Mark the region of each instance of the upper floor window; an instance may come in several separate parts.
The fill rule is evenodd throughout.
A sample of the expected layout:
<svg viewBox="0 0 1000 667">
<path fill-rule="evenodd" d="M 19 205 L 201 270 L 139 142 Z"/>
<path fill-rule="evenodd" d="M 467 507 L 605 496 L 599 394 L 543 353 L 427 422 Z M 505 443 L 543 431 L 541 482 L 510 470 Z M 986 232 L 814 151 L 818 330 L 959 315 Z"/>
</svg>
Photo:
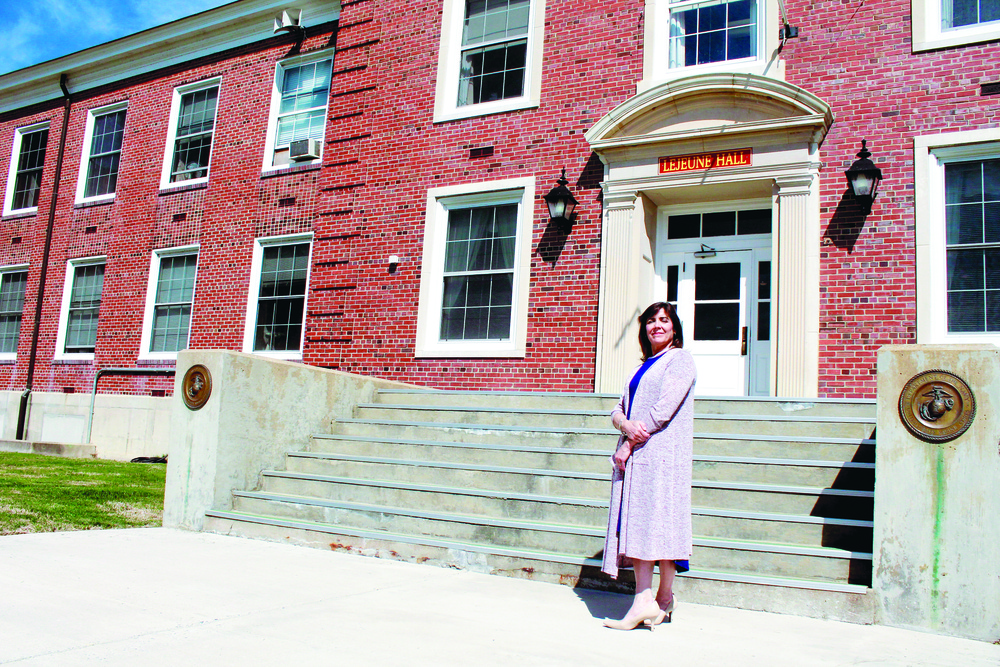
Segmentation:
<svg viewBox="0 0 1000 667">
<path fill-rule="evenodd" d="M 28 273 L 25 267 L 9 267 L 0 270 L 0 358 L 14 358 L 18 348 L 23 306 Z"/>
<path fill-rule="evenodd" d="M 527 41 L 530 0 L 466 0 L 462 38 L 461 61 L 457 105 L 462 106 L 522 96 L 524 89 L 525 69 L 527 57 Z"/>
<path fill-rule="evenodd" d="M 735 0 L 727 2 L 723 0 L 672 0 L 670 7 L 670 67 L 674 68 L 753 58 L 757 56 L 757 0 Z"/>
<path fill-rule="evenodd" d="M 538 105 L 539 98 L 544 0 L 445 0 L 435 106 L 435 121 L 493 113 Z"/>
<path fill-rule="evenodd" d="M 251 265 L 252 279 L 247 311 L 247 326 L 244 341 L 244 351 L 291 359 L 301 359 L 310 260 L 311 234 L 257 240 Z"/>
<path fill-rule="evenodd" d="M 996 21 L 1000 21 L 1000 0 L 942 0 L 943 4 L 942 11 L 942 29 L 948 29 Z"/>
<path fill-rule="evenodd" d="M 165 186 L 174 183 L 207 180 L 214 134 L 219 87 L 216 81 L 175 89 L 171 109 L 171 120 L 161 184 Z"/>
<path fill-rule="evenodd" d="M 77 195 L 78 201 L 112 198 L 116 191 L 124 133 L 126 114 L 125 104 L 117 104 L 110 107 L 90 111 L 88 115 Z"/>
<path fill-rule="evenodd" d="M 33 211 L 37 209 L 49 131 L 47 123 L 16 130 L 14 137 L 6 194 L 3 210 L 4 214 Z"/>
<path fill-rule="evenodd" d="M 332 66 L 332 60 L 326 59 L 303 62 L 299 59 L 278 64 L 273 97 L 267 154 L 264 169 L 287 166 L 291 164 L 315 162 L 321 157 L 326 124 L 326 113 L 329 97 Z"/>
<path fill-rule="evenodd" d="M 917 52 L 989 41 L 1000 39 L 1000 0 L 912 0 L 912 49 Z"/>
</svg>

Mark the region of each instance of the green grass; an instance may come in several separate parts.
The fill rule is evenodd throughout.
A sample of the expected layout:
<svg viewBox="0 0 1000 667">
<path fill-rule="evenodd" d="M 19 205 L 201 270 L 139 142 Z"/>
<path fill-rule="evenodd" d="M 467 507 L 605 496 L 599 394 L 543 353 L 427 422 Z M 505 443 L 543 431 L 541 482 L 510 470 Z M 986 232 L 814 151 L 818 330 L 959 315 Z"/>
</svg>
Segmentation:
<svg viewBox="0 0 1000 667">
<path fill-rule="evenodd" d="M 0 535 L 91 529 L 138 527 L 162 524 L 166 464 L 142 464 L 90 459 L 71 459 L 39 455 L 0 452 Z"/>
</svg>

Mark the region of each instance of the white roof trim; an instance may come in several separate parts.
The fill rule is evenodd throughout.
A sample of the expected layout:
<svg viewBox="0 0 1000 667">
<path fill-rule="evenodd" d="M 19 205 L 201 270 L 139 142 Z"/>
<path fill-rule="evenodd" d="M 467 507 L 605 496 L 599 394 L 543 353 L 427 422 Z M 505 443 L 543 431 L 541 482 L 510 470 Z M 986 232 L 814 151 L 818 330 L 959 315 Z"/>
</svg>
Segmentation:
<svg viewBox="0 0 1000 667">
<path fill-rule="evenodd" d="M 340 12 L 340 0 L 239 0 L 229 4 L 137 33 L 103 44 L 0 76 L 0 113 L 62 97 L 59 85 L 60 74 L 66 73 L 71 94 L 266 39 L 272 36 L 274 16 L 292 5 L 302 9 L 303 24 L 308 28 L 338 19 Z"/>
</svg>

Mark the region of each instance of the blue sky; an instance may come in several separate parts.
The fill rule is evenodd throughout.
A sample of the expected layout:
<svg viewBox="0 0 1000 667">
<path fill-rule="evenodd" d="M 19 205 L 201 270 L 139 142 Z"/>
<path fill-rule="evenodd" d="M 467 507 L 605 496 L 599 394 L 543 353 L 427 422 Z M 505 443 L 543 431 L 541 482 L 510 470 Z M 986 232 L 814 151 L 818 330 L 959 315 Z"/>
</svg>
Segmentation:
<svg viewBox="0 0 1000 667">
<path fill-rule="evenodd" d="M 71 53 L 225 4 L 232 0 L 35 0 L 28 2 L 13 0 L 0 0 L 0 25 L 4 26 L 3 37 L 0 41 L 0 74 L 10 72 Z"/>
</svg>

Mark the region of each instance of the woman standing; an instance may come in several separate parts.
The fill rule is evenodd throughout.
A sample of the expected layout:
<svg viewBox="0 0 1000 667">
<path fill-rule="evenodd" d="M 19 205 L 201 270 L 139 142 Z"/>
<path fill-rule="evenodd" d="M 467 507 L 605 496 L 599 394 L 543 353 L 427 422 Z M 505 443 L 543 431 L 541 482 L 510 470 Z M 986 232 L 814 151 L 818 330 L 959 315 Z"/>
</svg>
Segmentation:
<svg viewBox="0 0 1000 667">
<path fill-rule="evenodd" d="M 639 318 L 643 363 L 633 375 L 618 405 L 612 412 L 612 423 L 621 433 L 613 460 L 612 496 L 602 570 L 617 579 L 619 568 L 633 566 L 635 573 L 636 591 L 632 606 L 622 620 L 605 619 L 605 626 L 618 629 L 631 629 L 649 620 L 650 628 L 670 617 L 675 605 L 672 587 L 675 571 L 687 571 L 692 548 L 691 499 L 693 425 L 693 392 L 696 376 L 694 360 L 683 347 L 682 328 L 674 308 L 670 303 L 658 302 L 649 306 Z M 652 587 L 653 569 L 658 560 L 660 565 L 660 580 L 655 596 Z"/>
</svg>

